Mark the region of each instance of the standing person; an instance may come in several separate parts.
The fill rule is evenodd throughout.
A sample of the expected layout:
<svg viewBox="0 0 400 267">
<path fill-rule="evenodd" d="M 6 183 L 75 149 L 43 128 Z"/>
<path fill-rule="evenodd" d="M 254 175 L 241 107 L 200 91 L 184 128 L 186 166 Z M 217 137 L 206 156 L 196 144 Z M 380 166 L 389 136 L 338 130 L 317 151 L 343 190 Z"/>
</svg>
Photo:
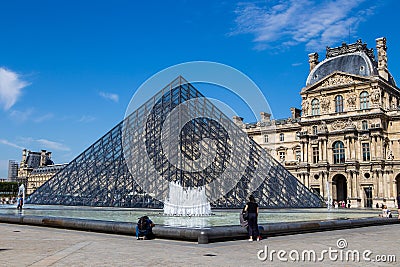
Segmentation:
<svg viewBox="0 0 400 267">
<path fill-rule="evenodd" d="M 17 204 L 17 209 L 21 211 L 22 211 L 23 203 L 23 197 L 20 195 L 18 195 Z"/>
<path fill-rule="evenodd" d="M 249 200 L 244 209 L 244 211 L 248 211 L 248 223 L 249 241 L 253 241 L 253 238 L 257 238 L 257 242 L 258 240 L 259 242 L 260 238 L 258 227 L 258 222 L 257 222 L 259 210 L 258 204 L 257 204 L 253 195 L 250 195 Z"/>
<path fill-rule="evenodd" d="M 398 219 L 400 219 L 400 191 L 397 197 L 398 211 Z"/>
</svg>

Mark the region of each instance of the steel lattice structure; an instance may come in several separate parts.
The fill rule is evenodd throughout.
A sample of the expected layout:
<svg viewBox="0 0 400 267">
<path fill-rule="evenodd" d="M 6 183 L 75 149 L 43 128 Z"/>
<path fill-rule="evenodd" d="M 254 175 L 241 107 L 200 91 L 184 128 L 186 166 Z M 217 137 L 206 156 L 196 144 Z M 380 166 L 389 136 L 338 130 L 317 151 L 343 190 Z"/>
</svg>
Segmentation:
<svg viewBox="0 0 400 267">
<path fill-rule="evenodd" d="M 205 186 L 212 208 L 242 208 L 249 195 L 253 194 L 257 199 L 260 207 L 267 208 L 302 207 L 321 207 L 323 203 L 319 195 L 312 192 L 287 171 L 284 167 L 244 133 L 238 126 L 220 111 L 197 90 L 182 77 L 178 77 L 93 144 L 34 192 L 28 199 L 27 203 L 90 206 L 161 208 L 168 191 L 168 182 L 177 182 L 184 187 L 195 187 Z M 185 103 L 184 114 L 194 114 L 191 120 L 171 120 L 171 112 Z M 170 140 L 166 143 L 163 136 L 175 129 L 180 129 L 176 143 Z M 212 162 L 204 167 L 200 168 L 202 164 L 199 160 L 202 156 L 211 154 Z M 178 148 L 180 156 L 170 151 Z M 240 151 L 248 144 L 248 151 Z M 188 171 L 198 167 L 199 171 Z"/>
</svg>

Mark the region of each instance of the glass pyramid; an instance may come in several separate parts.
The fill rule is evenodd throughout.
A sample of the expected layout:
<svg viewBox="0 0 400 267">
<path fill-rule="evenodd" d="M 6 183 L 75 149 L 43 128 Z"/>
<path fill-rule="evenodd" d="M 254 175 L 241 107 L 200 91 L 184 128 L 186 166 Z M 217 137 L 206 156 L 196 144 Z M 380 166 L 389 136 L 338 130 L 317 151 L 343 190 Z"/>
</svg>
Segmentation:
<svg viewBox="0 0 400 267">
<path fill-rule="evenodd" d="M 168 194 L 171 183 L 178 184 L 185 190 L 202 188 L 213 208 L 242 208 L 251 193 L 255 196 L 260 207 L 267 208 L 321 207 L 323 203 L 322 198 L 308 189 L 262 148 L 245 134 L 238 126 L 182 77 L 178 77 L 84 151 L 33 193 L 26 201 L 32 204 L 123 207 L 162 208 Z"/>
</svg>

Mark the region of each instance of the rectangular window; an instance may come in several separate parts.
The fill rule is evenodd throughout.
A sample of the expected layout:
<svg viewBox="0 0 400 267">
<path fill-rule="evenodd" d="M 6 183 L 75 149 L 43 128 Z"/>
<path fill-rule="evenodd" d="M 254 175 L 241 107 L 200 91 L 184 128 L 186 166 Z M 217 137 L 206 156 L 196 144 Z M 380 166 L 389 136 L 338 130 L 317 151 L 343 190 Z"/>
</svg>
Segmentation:
<svg viewBox="0 0 400 267">
<path fill-rule="evenodd" d="M 285 152 L 284 151 L 280 151 L 279 153 L 279 157 L 280 161 L 285 161 Z"/>
<path fill-rule="evenodd" d="M 280 141 L 283 142 L 284 140 L 284 135 L 282 132 L 280 135 Z"/>
<path fill-rule="evenodd" d="M 369 143 L 362 143 L 362 147 L 363 161 L 370 161 L 370 150 Z"/>
<path fill-rule="evenodd" d="M 362 121 L 362 130 L 368 130 L 368 122 L 366 121 Z"/>
<path fill-rule="evenodd" d="M 301 161 L 301 151 L 300 150 L 296 150 L 295 153 L 296 161 Z"/>
<path fill-rule="evenodd" d="M 314 147 L 312 148 L 313 158 L 313 163 L 318 163 L 319 159 L 319 151 L 318 147 Z"/>
<path fill-rule="evenodd" d="M 318 135 L 318 130 L 317 126 L 313 126 L 312 129 L 313 135 Z"/>
<path fill-rule="evenodd" d="M 268 135 L 264 135 L 264 143 L 268 143 L 269 142 L 268 137 Z"/>
</svg>

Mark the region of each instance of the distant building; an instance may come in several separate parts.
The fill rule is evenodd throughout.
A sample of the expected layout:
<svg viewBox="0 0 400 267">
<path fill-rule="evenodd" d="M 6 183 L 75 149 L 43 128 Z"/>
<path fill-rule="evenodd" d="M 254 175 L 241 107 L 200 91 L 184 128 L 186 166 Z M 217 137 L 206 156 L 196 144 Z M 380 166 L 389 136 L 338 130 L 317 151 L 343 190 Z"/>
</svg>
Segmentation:
<svg viewBox="0 0 400 267">
<path fill-rule="evenodd" d="M 22 159 L 18 170 L 18 174 L 17 181 L 24 184 L 28 195 L 34 191 L 53 176 L 57 172 L 67 164 L 57 164 L 55 165 L 51 159 L 51 153 L 45 150 L 41 150 L 41 152 L 35 152 L 24 149 L 22 152 Z"/>
<path fill-rule="evenodd" d="M 27 188 L 27 178 L 34 169 L 45 166 L 49 165 L 53 165 L 53 161 L 51 161 L 51 152 L 46 152 L 46 150 L 42 150 L 41 152 L 35 152 L 25 149 L 22 152 L 22 159 L 19 168 L 17 181 L 20 183 L 24 183 L 26 188 Z"/>
<path fill-rule="evenodd" d="M 18 174 L 18 170 L 19 166 L 17 161 L 13 160 L 9 160 L 8 171 L 8 178 L 7 180 L 11 182 L 16 182 L 17 180 Z"/>
<path fill-rule="evenodd" d="M 27 193 L 28 195 L 32 194 L 35 190 L 47 181 L 59 171 L 64 168 L 67 164 L 54 164 L 52 165 L 44 166 L 37 168 L 36 168 L 32 171 L 28 177 L 27 182 Z"/>
<path fill-rule="evenodd" d="M 375 58 L 373 49 L 369 49 L 360 40 L 352 44 L 347 44 L 334 48 L 327 48 L 325 60 L 319 62 L 316 52 L 309 55 L 310 70 L 305 87 L 301 89 L 302 110 L 292 108 L 292 118 L 271 121 L 270 114 L 262 113 L 260 122 L 247 124 L 237 117 L 233 120 L 243 128 L 245 132 L 285 166 L 289 171 L 308 187 L 318 192 L 327 199 L 329 194 L 336 201 L 350 202 L 352 207 L 374 207 L 383 203 L 394 208 L 396 196 L 400 193 L 400 91 L 388 69 L 386 39 L 380 37 L 376 42 L 377 58 Z"/>
</svg>

